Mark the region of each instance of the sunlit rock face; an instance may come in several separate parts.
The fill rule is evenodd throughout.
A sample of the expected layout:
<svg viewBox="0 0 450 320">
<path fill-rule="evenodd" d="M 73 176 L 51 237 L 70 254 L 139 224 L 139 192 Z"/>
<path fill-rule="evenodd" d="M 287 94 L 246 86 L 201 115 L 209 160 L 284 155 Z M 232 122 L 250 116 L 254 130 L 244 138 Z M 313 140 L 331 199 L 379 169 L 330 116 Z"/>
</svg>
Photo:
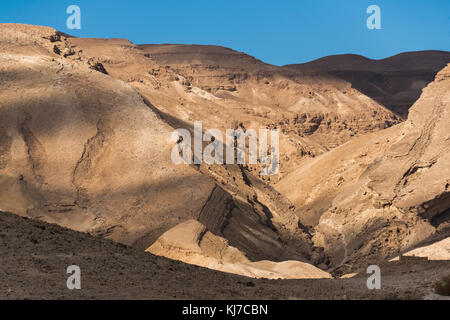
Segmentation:
<svg viewBox="0 0 450 320">
<path fill-rule="evenodd" d="M 47 221 L 114 240 L 162 255 L 221 270 L 258 277 L 329 277 L 319 269 L 335 272 L 354 271 L 370 261 L 383 261 L 426 242 L 433 242 L 448 236 L 449 184 L 449 66 L 434 74 L 449 62 L 448 53 L 436 52 L 408 53 L 377 62 L 356 56 L 330 57 L 303 65 L 279 67 L 269 65 L 245 54 L 217 46 L 151 45 L 136 46 L 126 39 L 93 39 L 73 38 L 46 27 L 9 24 L 0 24 L 0 210 Z M 204 129 L 278 129 L 280 133 L 280 171 L 274 175 L 260 176 L 260 165 L 175 165 L 170 153 L 177 144 L 170 138 L 175 128 L 191 129 L 195 121 L 202 121 Z M 197 251 L 195 259 L 184 252 L 186 245 L 177 241 L 179 232 L 189 234 Z M 363 76 L 365 71 L 375 73 L 374 77 Z M 386 83 L 394 83 L 388 93 Z"/>
</svg>

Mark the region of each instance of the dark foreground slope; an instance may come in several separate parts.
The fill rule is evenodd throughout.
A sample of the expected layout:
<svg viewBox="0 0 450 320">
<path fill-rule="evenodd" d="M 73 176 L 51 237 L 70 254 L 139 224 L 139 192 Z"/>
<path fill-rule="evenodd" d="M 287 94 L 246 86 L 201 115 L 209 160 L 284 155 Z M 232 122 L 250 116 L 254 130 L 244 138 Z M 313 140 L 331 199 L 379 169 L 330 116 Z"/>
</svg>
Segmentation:
<svg viewBox="0 0 450 320">
<path fill-rule="evenodd" d="M 7 213 L 0 213 L 0 299 L 193 299 L 340 299 L 422 298 L 430 293 L 433 282 L 448 272 L 450 265 L 450 261 L 420 261 L 412 263 L 394 262 L 381 266 L 382 274 L 382 290 L 368 290 L 366 286 L 366 278 L 365 274 L 349 279 L 281 280 L 258 280 L 214 271 L 155 256 L 105 239 L 77 232 L 54 225 L 21 217 Z M 66 286 L 67 274 L 67 266 L 75 264 L 81 267 L 81 290 L 68 290 Z"/>
</svg>

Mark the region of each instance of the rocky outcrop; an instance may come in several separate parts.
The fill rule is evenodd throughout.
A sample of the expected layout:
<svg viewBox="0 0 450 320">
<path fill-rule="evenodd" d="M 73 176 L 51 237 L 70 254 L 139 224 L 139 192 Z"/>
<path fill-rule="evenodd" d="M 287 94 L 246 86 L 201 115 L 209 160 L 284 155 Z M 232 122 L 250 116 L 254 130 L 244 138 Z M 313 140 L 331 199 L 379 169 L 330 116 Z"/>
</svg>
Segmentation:
<svg viewBox="0 0 450 320">
<path fill-rule="evenodd" d="M 253 259 L 285 260 L 289 258 L 299 260 L 320 259 L 320 252 L 316 253 L 308 234 L 296 228 L 295 222 L 297 218 L 288 207 L 269 204 L 276 195 L 274 189 L 248 187 L 244 192 L 239 187 L 245 184 L 241 169 L 237 166 L 224 170 L 210 170 L 206 167 L 175 165 L 171 159 L 171 151 L 175 144 L 170 138 L 176 122 L 169 121 L 165 113 L 156 107 L 129 84 L 112 76 L 122 77 L 120 63 L 113 59 L 128 57 L 136 73 L 146 68 L 154 69 L 155 64 L 127 42 L 119 40 L 106 41 L 111 47 L 111 62 L 88 57 L 89 49 L 83 50 L 76 44 L 76 39 L 62 37 L 52 42 L 56 33 L 53 29 L 27 26 L 2 25 L 0 64 L 2 83 L 0 110 L 1 152 L 0 183 L 2 190 L 0 197 L 0 209 L 106 237 L 144 250 L 169 229 L 189 219 L 212 221 L 218 213 L 213 208 L 224 208 L 227 217 L 214 225 L 208 225 Z M 53 51 L 54 43 L 70 48 L 76 54 L 63 56 Z M 294 222 L 281 220 L 272 222 L 271 214 L 291 216 Z M 101 62 L 107 73 L 91 68 Z M 88 44 L 99 45 L 97 41 L 86 40 Z M 12 44 L 18 35 L 21 40 Z M 229 203 L 234 205 L 227 213 Z M 229 177 L 222 180 L 221 174 Z"/>
<path fill-rule="evenodd" d="M 400 122 L 400 118 L 372 99 L 351 87 L 350 83 L 332 75 L 317 74 L 305 74 L 266 64 L 246 54 L 218 46 L 176 45 L 140 45 L 139 50 L 149 59 L 164 66 L 153 70 L 150 75 L 162 79 L 169 71 L 172 75 L 167 83 L 152 87 L 150 76 L 142 73 L 131 84 L 157 107 L 175 117 L 189 123 L 201 119 L 205 128 L 217 128 L 221 130 L 234 127 L 235 121 L 247 129 L 272 128 L 280 129 L 280 158 L 284 161 L 279 175 L 270 177 L 258 176 L 268 183 L 275 182 L 306 160 L 323 153 L 349 140 L 354 136 L 386 128 Z M 248 166 L 252 174 L 258 175 L 258 168 Z M 91 54 L 101 54 L 97 49 L 91 48 Z M 80 47 L 84 47 L 80 39 Z"/>
<path fill-rule="evenodd" d="M 310 264 L 298 261 L 285 261 L 281 262 L 263 261 L 252 262 L 238 249 L 229 245 L 227 240 L 212 233 L 207 231 L 206 227 L 196 220 L 189 220 L 180 224 L 166 232 L 146 250 L 154 254 L 196 265 L 202 266 L 221 271 L 231 273 L 257 278 L 282 279 L 331 278 L 331 275 L 317 268 Z"/>
<path fill-rule="evenodd" d="M 446 66 L 423 92 L 421 97 L 413 106 L 406 122 L 381 132 L 357 138 L 315 159 L 289 176 L 275 187 L 296 205 L 300 220 L 314 227 L 315 233 L 313 240 L 317 246 L 321 246 L 332 255 L 333 265 L 343 269 L 390 257 L 418 245 L 425 240 L 448 235 L 449 229 L 448 211 L 450 207 L 449 194 L 450 161 L 448 127 L 450 120 L 450 66 Z M 292 190 L 292 184 L 299 185 L 298 189 Z"/>
</svg>

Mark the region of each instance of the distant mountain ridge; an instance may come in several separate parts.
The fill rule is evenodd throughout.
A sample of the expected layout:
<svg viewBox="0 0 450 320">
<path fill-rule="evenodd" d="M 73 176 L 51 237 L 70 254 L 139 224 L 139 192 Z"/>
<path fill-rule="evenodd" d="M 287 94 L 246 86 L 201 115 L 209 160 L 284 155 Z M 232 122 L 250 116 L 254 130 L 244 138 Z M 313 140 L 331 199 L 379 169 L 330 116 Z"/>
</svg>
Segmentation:
<svg viewBox="0 0 450 320">
<path fill-rule="evenodd" d="M 419 97 L 422 89 L 433 80 L 435 75 L 450 62 L 450 52 L 429 50 L 423 51 L 401 53 L 384 59 L 374 60 L 358 55 L 337 55 L 324 57 L 307 63 L 287 65 L 282 68 L 308 73 L 315 72 L 325 73 L 336 76 L 351 83 L 354 88 L 369 96 L 405 119 L 409 109 Z"/>
</svg>

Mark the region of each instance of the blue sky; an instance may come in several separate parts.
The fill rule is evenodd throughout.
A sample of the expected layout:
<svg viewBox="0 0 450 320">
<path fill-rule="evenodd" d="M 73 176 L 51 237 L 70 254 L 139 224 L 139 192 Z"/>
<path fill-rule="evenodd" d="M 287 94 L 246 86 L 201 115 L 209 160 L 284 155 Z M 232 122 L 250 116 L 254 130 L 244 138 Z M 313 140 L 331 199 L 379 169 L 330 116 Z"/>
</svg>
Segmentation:
<svg viewBox="0 0 450 320">
<path fill-rule="evenodd" d="M 126 38 L 137 44 L 154 43 L 216 44 L 243 51 L 269 63 L 279 65 L 309 61 L 327 55 L 349 53 L 359 54 L 375 59 L 382 58 L 406 51 L 425 50 L 450 50 L 450 0 L 284 0 L 271 1 L 237 0 L 192 0 L 188 1 L 162 0 L 110 1 L 98 0 L 54 0 L 18 0 L 10 1 L 2 0 L 0 7 L 0 22 L 9 22 L 45 25 L 76 36 L 110 38 Z M 66 26 L 67 15 L 66 8 L 73 3 L 81 8 L 81 30 L 69 30 Z M 381 30 L 370 30 L 365 26 L 368 15 L 365 11 L 369 5 L 378 5 L 381 10 Z"/>
</svg>

